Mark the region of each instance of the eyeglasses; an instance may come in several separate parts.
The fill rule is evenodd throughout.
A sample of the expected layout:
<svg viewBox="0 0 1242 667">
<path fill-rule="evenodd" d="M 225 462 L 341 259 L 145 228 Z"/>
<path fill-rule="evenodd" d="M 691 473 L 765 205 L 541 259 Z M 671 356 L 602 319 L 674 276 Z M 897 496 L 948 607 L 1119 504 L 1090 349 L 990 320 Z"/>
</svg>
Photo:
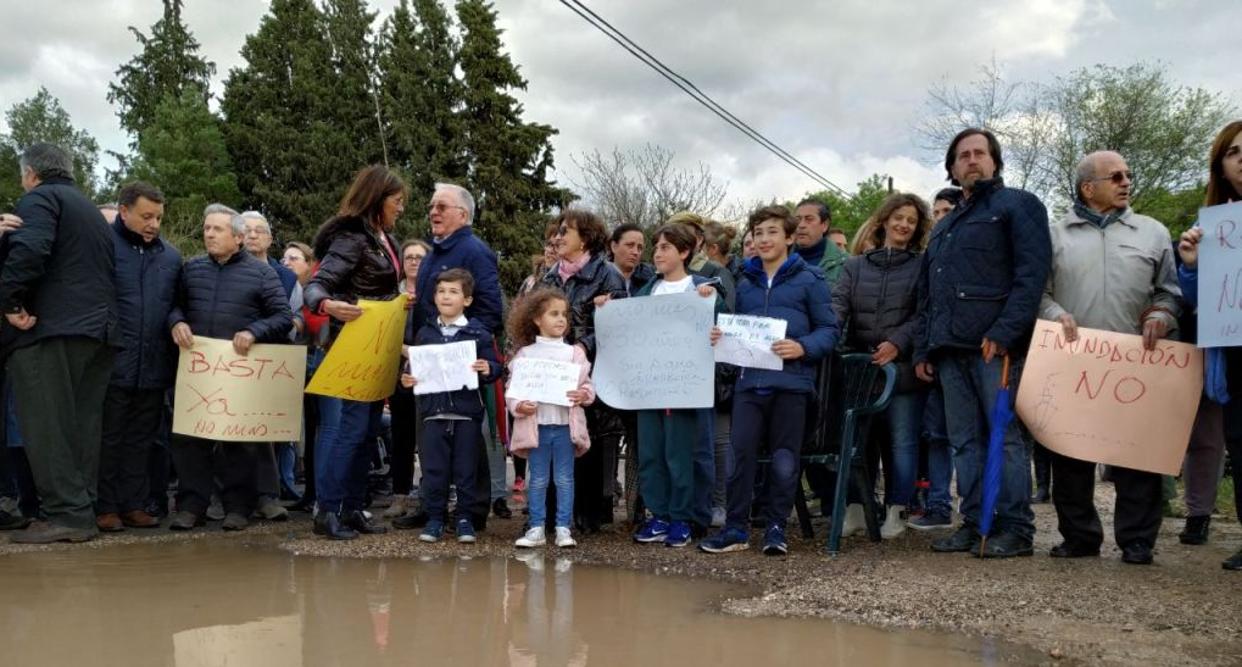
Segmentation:
<svg viewBox="0 0 1242 667">
<path fill-rule="evenodd" d="M 451 209 L 460 209 L 464 211 L 467 210 L 463 207 L 458 205 L 448 205 L 441 203 L 434 203 L 429 206 L 428 211 L 429 214 L 435 212 L 442 213 L 446 210 Z"/>
<path fill-rule="evenodd" d="M 1120 184 L 1126 181 L 1133 181 L 1133 172 L 1128 170 L 1124 171 L 1115 171 L 1108 175 L 1091 179 L 1092 182 L 1110 180 L 1116 184 Z"/>
</svg>

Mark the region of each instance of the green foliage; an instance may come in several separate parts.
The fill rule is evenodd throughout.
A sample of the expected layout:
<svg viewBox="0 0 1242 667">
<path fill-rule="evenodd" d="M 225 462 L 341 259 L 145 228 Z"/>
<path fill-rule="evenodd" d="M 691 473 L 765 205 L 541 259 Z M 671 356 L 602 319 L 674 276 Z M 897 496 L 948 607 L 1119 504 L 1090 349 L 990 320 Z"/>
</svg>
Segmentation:
<svg viewBox="0 0 1242 667">
<path fill-rule="evenodd" d="M 142 131 L 155 120 L 157 107 L 168 97 L 178 98 L 188 91 L 193 91 L 207 102 L 210 81 L 216 70 L 215 64 L 198 55 L 199 44 L 188 30 L 181 17 L 183 0 L 163 0 L 163 16 L 152 26 L 149 38 L 133 26 L 128 27 L 143 49 L 115 72 L 118 80 L 110 84 L 107 99 L 116 106 L 121 125 L 137 140 Z"/>
<path fill-rule="evenodd" d="M 854 196 L 847 198 L 834 191 L 828 190 L 808 193 L 804 198 L 820 199 L 829 205 L 832 213 L 832 221 L 830 226 L 843 229 L 851 240 L 855 233 L 880 206 L 888 194 L 888 176 L 879 174 L 874 174 L 858 184 L 857 191 Z M 790 206 L 796 205 L 797 202 L 791 202 Z"/>
<path fill-rule="evenodd" d="M 96 196 L 96 182 L 95 169 L 99 156 L 98 142 L 85 131 L 74 128 L 70 116 L 63 108 L 58 99 L 51 95 L 46 88 L 41 87 L 36 95 L 12 106 L 5 114 L 10 134 L 0 136 L 0 144 L 7 149 L 0 153 L 0 158 L 5 160 L 5 172 L 21 174 L 16 160 L 23 149 L 35 143 L 44 142 L 56 145 L 68 151 L 74 160 L 74 175 L 77 185 L 90 197 Z M 0 189 L 0 196 L 6 191 Z"/>
<path fill-rule="evenodd" d="M 1133 200 L 1132 207 L 1137 212 L 1154 218 L 1168 226 L 1172 238 L 1177 238 L 1197 221 L 1199 209 L 1204 205 L 1206 193 L 1206 183 L 1201 183 L 1190 188 L 1173 192 L 1163 189 L 1149 189 Z"/>
<path fill-rule="evenodd" d="M 11 211 L 23 193 L 20 182 L 19 154 L 16 150 L 0 137 L 0 211 Z"/>
<path fill-rule="evenodd" d="M 547 175 L 554 163 L 550 138 L 557 131 L 548 125 L 523 122 L 521 106 L 509 92 L 516 89 L 525 89 L 526 83 L 502 47 L 494 9 L 485 0 L 459 0 L 456 9 L 462 32 L 460 63 L 464 85 L 464 107 L 461 115 L 465 140 L 464 147 L 471 169 L 466 185 L 478 201 L 475 229 L 499 255 L 502 285 L 508 293 L 514 293 L 529 270 L 529 257 L 540 251 L 546 210 L 567 205 L 573 198 L 572 193 L 548 180 Z"/>
</svg>

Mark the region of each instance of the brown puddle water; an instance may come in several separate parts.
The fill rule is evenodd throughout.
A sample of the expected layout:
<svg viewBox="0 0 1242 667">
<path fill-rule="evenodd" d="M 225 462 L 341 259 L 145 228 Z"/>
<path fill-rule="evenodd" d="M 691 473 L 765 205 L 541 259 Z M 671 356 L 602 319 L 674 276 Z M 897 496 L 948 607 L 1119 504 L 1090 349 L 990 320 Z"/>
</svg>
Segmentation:
<svg viewBox="0 0 1242 667">
<path fill-rule="evenodd" d="M 201 541 L 185 544 L 135 545 L 11 555 L 0 559 L 0 665 L 234 667 L 414 665 L 852 665 L 937 665 L 996 664 L 1001 649 L 987 641 L 917 632 L 891 632 L 831 621 L 732 617 L 712 611 L 738 587 L 711 582 L 647 575 L 619 569 L 583 566 L 557 559 L 369 560 L 298 557 L 265 546 Z"/>
</svg>

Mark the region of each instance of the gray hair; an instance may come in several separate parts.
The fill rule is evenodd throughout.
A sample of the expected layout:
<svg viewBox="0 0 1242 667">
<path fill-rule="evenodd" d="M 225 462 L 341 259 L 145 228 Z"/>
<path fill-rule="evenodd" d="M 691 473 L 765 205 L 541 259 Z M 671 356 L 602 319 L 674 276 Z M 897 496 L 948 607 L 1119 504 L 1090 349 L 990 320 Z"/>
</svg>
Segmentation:
<svg viewBox="0 0 1242 667">
<path fill-rule="evenodd" d="M 205 207 L 203 214 L 204 219 L 211 215 L 218 214 L 222 214 L 230 216 L 230 223 L 234 235 L 241 236 L 245 236 L 245 219 L 235 210 L 221 203 L 212 203 Z"/>
<path fill-rule="evenodd" d="M 453 192 L 457 196 L 466 212 L 466 225 L 471 225 L 474 219 L 476 203 L 473 197 L 469 191 L 458 185 L 447 183 L 436 183 L 434 187 L 434 191 L 446 191 Z"/>
<path fill-rule="evenodd" d="M 47 143 L 35 143 L 26 148 L 19 158 L 20 170 L 30 169 L 40 181 L 58 177 L 73 180 L 74 165 L 71 155 L 60 147 Z"/>
<path fill-rule="evenodd" d="M 248 210 L 240 213 L 240 217 L 245 221 L 258 221 L 263 223 L 266 227 L 269 234 L 273 234 L 272 226 L 265 216 L 260 212 L 253 210 Z"/>
<path fill-rule="evenodd" d="M 1082 188 L 1084 184 L 1094 179 L 1095 175 L 1097 153 L 1092 153 L 1085 156 L 1078 164 L 1076 168 L 1074 186 L 1074 200 L 1082 201 Z"/>
</svg>

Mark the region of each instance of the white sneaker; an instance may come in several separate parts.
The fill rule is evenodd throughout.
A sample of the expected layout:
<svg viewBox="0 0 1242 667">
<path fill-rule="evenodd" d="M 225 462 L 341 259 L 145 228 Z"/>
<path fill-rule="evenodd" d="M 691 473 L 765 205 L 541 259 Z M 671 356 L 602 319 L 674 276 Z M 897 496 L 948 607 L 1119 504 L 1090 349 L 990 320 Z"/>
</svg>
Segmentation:
<svg viewBox="0 0 1242 667">
<path fill-rule="evenodd" d="M 577 543 L 572 536 L 570 528 L 566 527 L 557 527 L 555 530 L 555 545 L 560 548 L 567 548 L 576 547 Z"/>
<path fill-rule="evenodd" d="M 712 509 L 711 520 L 711 527 L 720 528 L 724 527 L 727 521 L 727 514 L 725 508 L 721 507 L 715 507 Z"/>
<path fill-rule="evenodd" d="M 515 546 L 521 548 L 531 548 L 546 545 L 545 530 L 542 526 L 531 528 L 520 538 L 515 541 Z"/>
<path fill-rule="evenodd" d="M 855 535 L 865 531 L 866 527 L 864 508 L 862 504 L 849 504 L 846 509 L 844 519 L 842 525 L 841 537 L 847 537 Z"/>
<path fill-rule="evenodd" d="M 388 508 L 382 514 L 383 518 L 392 519 L 397 518 L 405 515 L 410 505 L 410 500 L 409 496 L 403 495 L 393 497 L 392 501 Z"/>
<path fill-rule="evenodd" d="M 897 537 L 904 533 L 906 529 L 906 523 L 902 516 L 905 508 L 901 506 L 891 506 L 887 508 L 887 514 L 880 531 L 882 539 L 892 539 Z"/>
</svg>

